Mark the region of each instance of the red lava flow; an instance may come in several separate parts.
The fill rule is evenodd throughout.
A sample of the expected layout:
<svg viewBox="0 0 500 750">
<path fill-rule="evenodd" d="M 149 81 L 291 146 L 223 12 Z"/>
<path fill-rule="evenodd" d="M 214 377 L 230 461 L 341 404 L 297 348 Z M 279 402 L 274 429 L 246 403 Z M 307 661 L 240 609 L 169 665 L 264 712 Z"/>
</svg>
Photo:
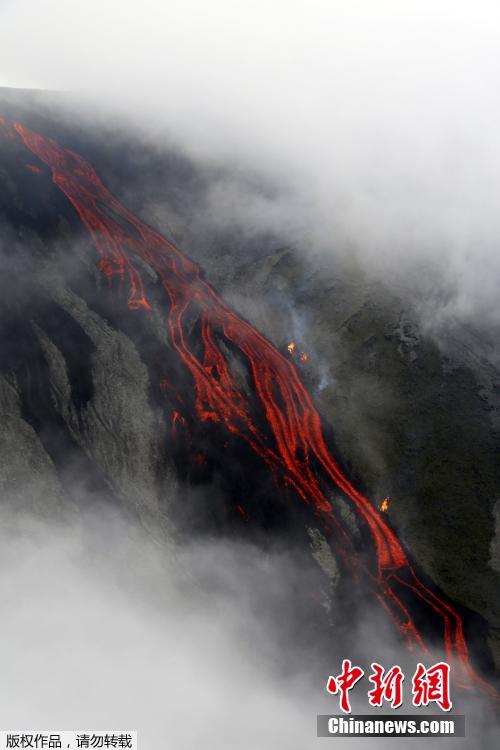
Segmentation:
<svg viewBox="0 0 500 750">
<path fill-rule="evenodd" d="M 102 183 L 93 168 L 79 155 L 17 123 L 11 127 L 4 118 L 0 118 L 5 136 L 11 138 L 16 134 L 30 151 L 51 169 L 53 181 L 68 198 L 90 234 L 101 257 L 99 269 L 109 279 L 115 276 L 131 285 L 127 306 L 134 311 L 151 309 L 140 272 L 134 264 L 134 257 L 139 257 L 157 271 L 168 301 L 166 320 L 172 346 L 192 376 L 196 398 L 196 418 L 221 423 L 231 433 L 245 440 L 283 484 L 292 487 L 305 502 L 311 505 L 325 529 L 335 535 L 336 549 L 357 579 L 362 578 L 368 582 L 376 597 L 406 639 L 409 647 L 429 652 L 409 610 L 396 591 L 405 589 L 405 602 L 412 600 L 428 609 L 442 624 L 442 637 L 447 659 L 454 664 L 463 688 L 475 683 L 495 697 L 495 691 L 472 669 L 460 615 L 418 579 L 401 544 L 380 513 L 348 480 L 332 457 L 326 444 L 319 415 L 290 358 L 284 356 L 261 334 L 226 304 L 203 278 L 199 267 L 164 237 L 143 223 L 117 200 Z M 340 490 L 367 524 L 374 546 L 377 562 L 374 570 L 361 560 L 351 537 L 326 494 L 319 477 L 320 471 Z M 245 359 L 253 379 L 255 394 L 265 418 L 266 433 L 254 417 L 255 412 L 234 376 L 219 339 L 226 339 Z M 189 346 L 185 325 L 186 313 L 194 308 L 200 320 L 203 354 L 198 357 Z M 185 424 L 179 412 L 174 412 L 174 427 Z"/>
<path fill-rule="evenodd" d="M 25 165 L 27 170 L 34 174 L 39 174 L 43 171 L 38 166 L 31 164 L 27 164 Z"/>
</svg>

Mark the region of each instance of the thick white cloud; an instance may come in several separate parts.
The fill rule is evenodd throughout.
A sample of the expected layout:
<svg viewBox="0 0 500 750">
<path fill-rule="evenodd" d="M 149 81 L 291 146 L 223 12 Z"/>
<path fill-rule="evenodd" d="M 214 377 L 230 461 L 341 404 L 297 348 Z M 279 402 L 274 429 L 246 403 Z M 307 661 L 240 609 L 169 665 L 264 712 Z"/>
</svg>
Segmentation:
<svg viewBox="0 0 500 750">
<path fill-rule="evenodd" d="M 4 609 L 0 631 L 2 729 L 18 731 L 53 731 L 70 728 L 82 731 L 137 730 L 142 750 L 166 746 L 181 750 L 196 748 L 265 748 L 290 747 L 299 736 L 302 747 L 312 747 L 315 741 L 315 712 L 329 706 L 321 685 L 316 686 L 299 670 L 287 667 L 286 626 L 281 633 L 270 626 L 268 616 L 274 590 L 283 605 L 287 605 L 286 582 L 291 574 L 287 557 L 266 559 L 251 547 L 195 544 L 190 550 L 159 550 L 139 532 L 116 518 L 98 517 L 92 533 L 28 521 L 10 526 L 3 512 L 0 590 Z M 293 568 L 298 584 L 301 572 Z"/>
<path fill-rule="evenodd" d="M 297 194 L 290 206 L 290 215 L 303 211 L 305 223 L 315 227 L 314 238 L 332 245 L 347 243 L 370 269 L 383 263 L 385 267 L 425 267 L 432 259 L 440 265 L 453 292 L 451 306 L 454 312 L 492 314 L 500 280 L 497 244 L 500 233 L 499 122 L 500 12 L 497 2 L 364 0 L 237 3 L 229 0 L 130 1 L 20 0 L 3 4 L 0 13 L 0 43 L 2 50 L 2 79 L 6 84 L 71 89 L 91 95 L 136 119 L 159 138 L 167 131 L 198 155 L 241 160 L 287 181 Z"/>
<path fill-rule="evenodd" d="M 3 609 L 0 630 L 2 728 L 7 731 L 56 731 L 64 728 L 82 731 L 137 730 L 140 750 L 154 750 L 165 746 L 180 750 L 228 750 L 237 747 L 243 750 L 306 750 L 316 748 L 316 713 L 338 713 L 338 699 L 325 693 L 324 680 L 342 664 L 336 641 L 321 643 L 322 664 L 313 664 L 293 630 L 303 613 L 297 613 L 297 591 L 310 592 L 311 578 L 302 564 L 289 553 L 267 555 L 251 545 L 216 543 L 161 549 L 136 528 L 110 513 L 95 512 L 85 526 L 59 527 L 24 517 L 21 522 L 3 512 L 0 521 L 0 595 Z M 371 608 L 359 626 L 358 640 L 366 669 L 372 659 L 388 666 L 398 662 L 410 674 L 415 668 L 416 655 L 404 654 L 381 610 Z M 475 737 L 482 748 L 496 747 L 496 724 L 491 709 L 476 696 L 453 691 L 455 712 L 467 714 L 468 738 Z M 367 679 L 351 697 L 354 713 L 367 713 Z M 441 748 L 441 741 L 429 739 L 425 748 Z M 404 713 L 414 712 L 407 692 Z M 398 743 L 400 748 L 413 748 L 412 739 Z M 385 747 L 383 739 L 370 745 L 378 749 Z M 348 747 L 364 747 L 351 739 Z"/>
</svg>

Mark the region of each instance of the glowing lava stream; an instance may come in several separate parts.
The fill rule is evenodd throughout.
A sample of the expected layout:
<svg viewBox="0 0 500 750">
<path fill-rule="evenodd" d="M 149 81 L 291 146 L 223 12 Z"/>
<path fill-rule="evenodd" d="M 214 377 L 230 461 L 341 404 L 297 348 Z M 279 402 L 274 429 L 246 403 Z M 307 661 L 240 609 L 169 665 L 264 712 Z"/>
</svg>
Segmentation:
<svg viewBox="0 0 500 750">
<path fill-rule="evenodd" d="M 335 534 L 336 549 L 355 575 L 368 581 L 375 595 L 406 638 L 410 648 L 417 646 L 429 653 L 407 607 L 394 589 L 403 589 L 442 621 L 444 646 L 448 660 L 454 664 L 464 687 L 474 682 L 490 693 L 497 693 L 472 670 L 460 616 L 417 578 L 399 541 L 373 505 L 351 485 L 329 453 L 323 434 L 319 415 L 292 362 L 226 304 L 202 277 L 199 267 L 187 258 L 173 245 L 122 206 L 104 186 L 91 166 L 77 154 L 17 123 L 10 128 L 4 118 L 0 118 L 6 137 L 20 137 L 27 148 L 51 169 L 52 179 L 73 205 L 92 237 L 101 258 L 99 268 L 109 278 L 117 274 L 121 281 L 128 277 L 130 285 L 129 306 L 131 310 L 150 309 L 139 270 L 134 265 L 132 256 L 139 256 L 157 272 L 169 301 L 168 326 L 173 347 L 192 376 L 196 392 L 196 413 L 199 420 L 223 423 L 230 432 L 245 440 L 268 465 L 276 477 L 293 488 L 305 502 L 313 506 L 325 529 Z M 335 513 L 320 484 L 319 467 L 354 506 L 367 524 L 374 541 L 378 568 L 372 572 L 359 556 L 349 533 Z M 263 410 L 272 439 L 257 425 L 247 398 L 238 385 L 223 350 L 216 339 L 225 337 L 244 356 L 252 374 L 256 395 Z M 200 359 L 190 348 L 185 337 L 184 322 L 186 311 L 195 305 L 201 322 L 201 333 L 204 352 Z"/>
</svg>

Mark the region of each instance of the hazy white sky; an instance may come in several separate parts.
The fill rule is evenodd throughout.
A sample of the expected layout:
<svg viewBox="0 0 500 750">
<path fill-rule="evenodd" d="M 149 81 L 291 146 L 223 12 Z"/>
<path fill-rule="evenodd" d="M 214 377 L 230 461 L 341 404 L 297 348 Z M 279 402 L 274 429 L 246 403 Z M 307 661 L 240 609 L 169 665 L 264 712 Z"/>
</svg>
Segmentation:
<svg viewBox="0 0 500 750">
<path fill-rule="evenodd" d="M 0 4 L 1 84 L 71 89 L 86 93 L 132 117 L 161 138 L 168 128 L 194 152 L 219 158 L 236 158 L 286 179 L 299 196 L 290 212 L 304 211 L 322 239 L 330 243 L 348 241 L 372 268 L 382 259 L 395 265 L 409 259 L 425 266 L 432 257 L 444 267 L 455 290 L 453 308 L 467 314 L 478 309 L 486 316 L 494 307 L 500 284 L 497 244 L 500 233 L 500 157 L 498 127 L 500 116 L 500 7 L 499 2 L 455 0 L 305 0 L 237 2 L 233 0 L 100 0 L 20 0 Z"/>
</svg>

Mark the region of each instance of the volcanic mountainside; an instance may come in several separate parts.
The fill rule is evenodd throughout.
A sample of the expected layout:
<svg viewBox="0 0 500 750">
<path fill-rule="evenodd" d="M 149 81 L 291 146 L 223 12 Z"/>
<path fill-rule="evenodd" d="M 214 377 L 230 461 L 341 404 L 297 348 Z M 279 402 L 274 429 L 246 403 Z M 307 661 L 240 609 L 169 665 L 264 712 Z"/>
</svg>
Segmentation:
<svg viewBox="0 0 500 750">
<path fill-rule="evenodd" d="M 318 568 L 318 591 L 310 592 L 310 620 L 323 617 L 334 607 L 360 613 L 365 601 L 380 609 L 407 645 L 425 656 L 436 642 L 455 665 L 460 683 L 480 685 L 487 693 L 500 665 L 499 540 L 496 534 L 500 376 L 490 342 L 476 331 L 447 329 L 438 344 L 421 330 L 415 310 L 405 297 L 348 269 L 308 255 L 275 237 L 211 220 L 207 207 L 212 180 L 224 179 L 214 170 L 119 134 L 75 125 L 33 95 L 6 92 L 1 96 L 0 149 L 2 272 L 1 471 L 2 502 L 12 509 L 64 517 L 83 515 L 94 502 L 108 502 L 137 518 L 156 537 L 237 536 L 267 547 L 279 544 L 301 548 Z"/>
</svg>

